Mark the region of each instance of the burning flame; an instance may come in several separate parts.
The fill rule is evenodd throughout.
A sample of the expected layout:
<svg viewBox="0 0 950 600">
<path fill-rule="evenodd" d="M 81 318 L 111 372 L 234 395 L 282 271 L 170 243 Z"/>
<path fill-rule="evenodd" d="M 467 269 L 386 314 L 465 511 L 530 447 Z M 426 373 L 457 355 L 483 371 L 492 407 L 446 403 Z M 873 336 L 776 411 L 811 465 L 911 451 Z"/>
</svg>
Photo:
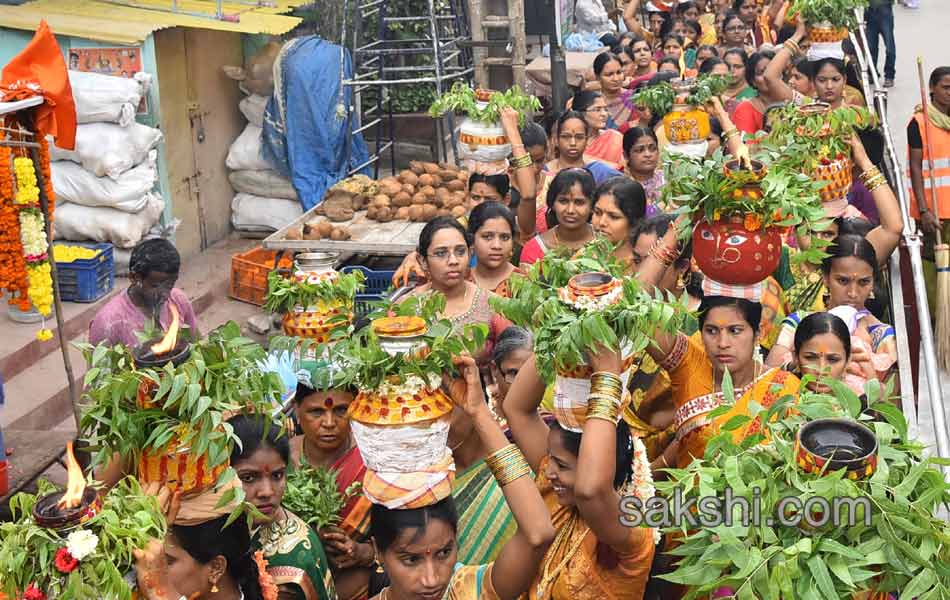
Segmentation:
<svg viewBox="0 0 950 600">
<path fill-rule="evenodd" d="M 84 475 L 73 453 L 73 444 L 71 441 L 67 443 L 67 450 L 66 454 L 68 478 L 66 490 L 58 504 L 60 509 L 74 509 L 80 506 L 86 485 Z"/>
<path fill-rule="evenodd" d="M 172 320 L 166 333 L 161 341 L 151 346 L 151 351 L 157 356 L 171 352 L 177 345 L 179 329 L 179 314 L 174 304 L 169 303 L 169 308 L 172 316 Z"/>
</svg>

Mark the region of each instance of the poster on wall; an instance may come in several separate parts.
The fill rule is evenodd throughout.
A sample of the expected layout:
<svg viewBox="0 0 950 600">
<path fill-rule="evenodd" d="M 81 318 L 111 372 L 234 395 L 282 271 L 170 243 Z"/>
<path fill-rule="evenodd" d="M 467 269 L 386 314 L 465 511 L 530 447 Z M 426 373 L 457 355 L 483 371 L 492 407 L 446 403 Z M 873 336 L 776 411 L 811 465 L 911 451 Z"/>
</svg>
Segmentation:
<svg viewBox="0 0 950 600">
<path fill-rule="evenodd" d="M 556 34 L 562 46 L 565 44 L 567 38 L 573 31 L 574 5 L 576 0 L 553 0 L 556 2 L 555 21 Z"/>
<path fill-rule="evenodd" d="M 137 73 L 143 71 L 141 52 L 141 47 L 91 47 L 89 48 L 70 48 L 69 53 L 69 69 L 81 71 L 128 78 L 132 78 Z M 143 97 L 138 108 L 138 114 L 148 113 L 147 97 Z"/>
</svg>

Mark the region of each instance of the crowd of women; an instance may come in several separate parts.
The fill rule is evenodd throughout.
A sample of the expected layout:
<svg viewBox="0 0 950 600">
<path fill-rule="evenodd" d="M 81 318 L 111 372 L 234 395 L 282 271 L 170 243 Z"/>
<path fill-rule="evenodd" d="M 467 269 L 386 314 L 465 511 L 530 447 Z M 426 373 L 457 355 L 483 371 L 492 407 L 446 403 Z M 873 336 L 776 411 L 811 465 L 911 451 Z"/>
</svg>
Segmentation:
<svg viewBox="0 0 950 600">
<path fill-rule="evenodd" d="M 447 299 L 442 316 L 459 329 L 470 324 L 486 324 L 491 334 L 481 355 L 457 358 L 459 376 L 449 386 L 455 405 L 447 441 L 457 470 L 451 495 L 423 507 L 397 510 L 355 496 L 348 500 L 337 526 L 315 532 L 281 505 L 288 472 L 305 464 L 333 467 L 341 493 L 367 471 L 351 432 L 347 412 L 358 390 L 299 384 L 294 402 L 298 435 L 289 439 L 276 427 L 239 415 L 230 422 L 242 442 L 230 458 L 248 499 L 260 513 L 251 532 L 241 520 L 225 527 L 222 515 L 193 526 L 174 524 L 164 545 L 155 544 L 140 554 L 139 579 L 148 600 L 198 598 L 258 600 L 268 595 L 258 582 L 267 573 L 282 597 L 398 600 L 451 598 L 612 599 L 673 598 L 684 591 L 657 578 L 669 567 L 670 539 L 657 541 L 654 530 L 623 526 L 619 500 L 636 482 L 634 453 L 642 441 L 654 479 L 703 455 L 708 442 L 728 420 L 801 391 L 803 377 L 812 392 L 826 392 L 838 380 L 860 393 L 895 376 L 895 331 L 887 323 L 881 274 L 903 231 L 897 199 L 887 182 L 865 186 L 881 152 L 875 131 L 862 132 L 850 141 L 856 177 L 846 205 L 828 207 L 826 227 L 811 234 L 830 242 L 820 264 L 792 263 L 809 240 L 790 240 L 759 298 L 706 294 L 689 245 L 678 240 L 681 223 L 663 202 L 665 138 L 658 115 L 635 103 L 635 91 L 674 78 L 705 72 L 729 77 L 729 88 L 706 108 L 713 117 L 707 152 L 742 153 L 742 138 L 768 129 L 772 108 L 816 98 L 834 107 L 863 104 L 853 61 L 827 58 L 811 62 L 797 56 L 806 39 L 804 25 L 786 25 L 783 2 L 685 0 L 640 22 L 638 0 L 630 0 L 623 14 L 628 34 L 606 36 L 616 45 L 596 58 L 590 79 L 561 110 L 518 128 L 519 115 L 506 110 L 501 119 L 512 148 L 510 173 L 470 176 L 468 213 L 463 219 L 438 218 L 428 223 L 395 277 L 395 284 L 414 286 L 413 294 L 441 293 Z M 581 433 L 566 428 L 550 415 L 551 394 L 535 367 L 532 334 L 494 313 L 489 298 L 511 295 L 511 281 L 549 253 L 573 254 L 599 236 L 614 244 L 614 255 L 642 285 L 681 297 L 694 316 L 676 333 L 656 332 L 627 387 L 634 400 L 618 416 L 600 401 L 620 396 L 621 355 L 607 350 L 588 356 L 596 391 Z M 721 411 L 725 373 L 735 394 L 728 412 Z M 754 419 L 732 432 L 739 440 L 762 428 Z M 265 574 L 249 556 L 261 548 L 268 562 Z M 930 86 L 944 86 L 945 71 Z"/>
</svg>

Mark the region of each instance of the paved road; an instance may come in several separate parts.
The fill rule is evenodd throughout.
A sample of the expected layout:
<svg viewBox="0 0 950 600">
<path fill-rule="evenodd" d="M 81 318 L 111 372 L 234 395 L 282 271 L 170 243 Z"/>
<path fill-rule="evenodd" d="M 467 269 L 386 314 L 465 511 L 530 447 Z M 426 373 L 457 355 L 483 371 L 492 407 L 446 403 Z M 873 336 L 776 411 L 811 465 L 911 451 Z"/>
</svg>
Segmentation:
<svg viewBox="0 0 950 600">
<path fill-rule="evenodd" d="M 906 126 L 915 106 L 920 103 L 920 96 L 916 60 L 918 55 L 923 56 L 925 77 L 929 77 L 930 70 L 940 65 L 950 65 L 950 44 L 946 43 L 950 28 L 950 0 L 920 0 L 920 9 L 909 9 L 899 5 L 895 5 L 895 33 L 897 50 L 896 85 L 888 93 L 888 121 L 899 157 L 906 169 Z M 934 444 L 934 429 L 925 376 L 921 367 L 919 430 L 919 439 L 929 445 Z M 942 377 L 943 405 L 950 422 L 950 375 L 944 373 Z M 878 65 L 883 68 L 883 41 Z"/>
</svg>

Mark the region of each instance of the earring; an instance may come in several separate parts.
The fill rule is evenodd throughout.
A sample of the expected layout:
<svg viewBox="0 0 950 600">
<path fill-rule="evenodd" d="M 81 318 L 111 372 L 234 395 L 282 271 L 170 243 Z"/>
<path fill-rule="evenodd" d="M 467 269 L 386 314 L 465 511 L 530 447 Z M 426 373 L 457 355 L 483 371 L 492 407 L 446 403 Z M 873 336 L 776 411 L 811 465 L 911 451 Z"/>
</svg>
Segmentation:
<svg viewBox="0 0 950 600">
<path fill-rule="evenodd" d="M 383 574 L 385 571 L 381 563 L 378 558 L 378 556 L 374 556 L 374 562 L 376 566 L 375 571 L 378 574 Z"/>
<path fill-rule="evenodd" d="M 217 583 L 213 583 L 211 590 L 211 593 L 215 594 L 219 592 L 219 590 L 216 584 Z"/>
</svg>

